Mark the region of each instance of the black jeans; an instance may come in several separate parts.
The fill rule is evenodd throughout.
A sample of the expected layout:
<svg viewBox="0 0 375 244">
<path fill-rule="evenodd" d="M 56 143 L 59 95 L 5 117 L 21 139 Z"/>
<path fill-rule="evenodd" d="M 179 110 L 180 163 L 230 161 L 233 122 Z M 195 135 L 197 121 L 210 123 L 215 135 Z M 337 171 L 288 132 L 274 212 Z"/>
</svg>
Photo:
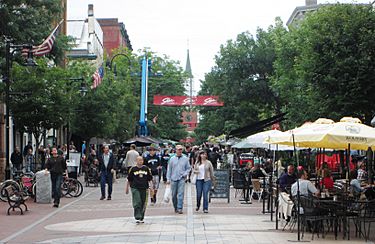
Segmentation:
<svg viewBox="0 0 375 244">
<path fill-rule="evenodd" d="M 63 177 L 62 174 L 59 174 L 51 172 L 52 191 L 52 197 L 54 198 L 54 202 L 55 204 L 59 204 L 60 203 L 61 193 L 61 186 Z"/>
</svg>

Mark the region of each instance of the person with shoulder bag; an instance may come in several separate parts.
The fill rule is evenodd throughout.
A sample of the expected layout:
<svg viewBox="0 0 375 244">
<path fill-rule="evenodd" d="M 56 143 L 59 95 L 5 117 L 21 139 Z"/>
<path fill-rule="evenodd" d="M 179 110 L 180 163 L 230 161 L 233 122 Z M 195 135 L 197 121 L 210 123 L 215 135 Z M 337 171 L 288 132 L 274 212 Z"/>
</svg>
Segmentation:
<svg viewBox="0 0 375 244">
<path fill-rule="evenodd" d="M 214 169 L 212 163 L 207 159 L 207 155 L 206 151 L 200 151 L 198 155 L 197 161 L 194 167 L 194 171 L 192 172 L 196 175 L 196 180 L 195 185 L 196 183 L 197 202 L 196 211 L 199 211 L 200 208 L 202 195 L 203 195 L 203 211 L 204 213 L 208 213 L 208 195 L 210 191 L 212 186 L 215 185 Z"/>
</svg>

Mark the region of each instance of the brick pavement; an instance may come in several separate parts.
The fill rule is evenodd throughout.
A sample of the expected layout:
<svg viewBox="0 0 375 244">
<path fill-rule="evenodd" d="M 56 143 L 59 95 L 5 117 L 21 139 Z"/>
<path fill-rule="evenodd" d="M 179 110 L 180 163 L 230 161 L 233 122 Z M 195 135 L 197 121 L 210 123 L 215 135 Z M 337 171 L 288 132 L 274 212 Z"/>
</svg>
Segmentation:
<svg viewBox="0 0 375 244">
<path fill-rule="evenodd" d="M 275 223 L 270 221 L 270 214 L 261 214 L 262 204 L 255 201 L 250 205 L 240 204 L 239 197 L 234 198 L 234 189 L 231 190 L 231 200 L 229 204 L 225 199 L 212 199 L 209 209 L 209 215 L 201 212 L 195 212 L 195 187 L 189 184 L 186 185 L 185 197 L 184 214 L 180 215 L 174 213 L 171 203 L 167 204 L 160 202 L 164 192 L 164 184 L 158 192 L 159 202 L 153 206 L 148 206 L 144 224 L 136 224 L 133 215 L 133 210 L 131 204 L 131 196 L 124 194 L 125 179 L 120 179 L 118 183 L 114 185 L 114 192 L 111 201 L 99 201 L 100 193 L 99 188 L 85 187 L 84 192 L 80 198 L 62 198 L 60 209 L 52 208 L 52 204 L 39 204 L 29 201 L 28 205 L 31 210 L 22 216 L 17 213 L 13 213 L 9 216 L 6 215 L 7 203 L 0 203 L 0 243 L 228 243 L 234 241 L 238 243 L 289 243 L 289 240 L 296 240 L 296 234 L 288 231 L 275 230 Z M 313 242 L 327 243 L 348 242 L 340 239 L 336 242 L 331 234 L 324 239 L 316 237 Z M 305 240 L 311 240 L 311 233 L 305 233 Z M 353 239 L 350 243 L 363 243 L 363 240 Z"/>
</svg>

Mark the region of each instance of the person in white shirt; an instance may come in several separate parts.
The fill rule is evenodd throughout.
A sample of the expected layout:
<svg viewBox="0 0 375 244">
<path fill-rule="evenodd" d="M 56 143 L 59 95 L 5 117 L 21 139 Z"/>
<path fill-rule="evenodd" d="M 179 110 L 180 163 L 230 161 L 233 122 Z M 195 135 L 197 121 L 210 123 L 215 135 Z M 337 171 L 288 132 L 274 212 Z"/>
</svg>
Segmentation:
<svg viewBox="0 0 375 244">
<path fill-rule="evenodd" d="M 203 211 L 204 213 L 208 213 L 208 195 L 212 185 L 215 180 L 214 173 L 214 171 L 212 163 L 208 160 L 207 159 L 207 155 L 206 151 L 200 151 L 198 154 L 197 161 L 195 164 L 193 173 L 195 174 L 196 179 L 196 183 L 197 202 L 196 211 L 198 211 L 200 207 L 202 195 L 203 195 Z"/>
<path fill-rule="evenodd" d="M 138 152 L 134 149 L 136 149 L 136 145 L 135 144 L 131 144 L 130 146 L 130 150 L 126 153 L 125 164 L 126 165 L 128 169 L 127 171 L 129 172 L 130 168 L 136 165 L 137 163 L 137 157 L 140 156 Z"/>
<path fill-rule="evenodd" d="M 311 194 L 318 196 L 319 194 L 319 192 L 315 186 L 308 180 L 308 176 L 306 171 L 303 169 L 298 171 L 298 177 L 299 177 L 298 181 L 293 184 L 291 188 L 292 197 L 297 195 L 298 185 L 296 184 L 299 184 L 299 189 L 300 195 L 307 196 L 308 196 Z"/>
</svg>

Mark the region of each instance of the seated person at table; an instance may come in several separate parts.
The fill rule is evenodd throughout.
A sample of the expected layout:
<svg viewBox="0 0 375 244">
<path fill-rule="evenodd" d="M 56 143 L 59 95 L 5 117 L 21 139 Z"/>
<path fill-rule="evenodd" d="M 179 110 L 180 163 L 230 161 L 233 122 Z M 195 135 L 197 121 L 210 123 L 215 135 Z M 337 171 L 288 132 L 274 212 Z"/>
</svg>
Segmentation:
<svg viewBox="0 0 375 244">
<path fill-rule="evenodd" d="M 318 176 L 323 178 L 325 174 L 326 171 L 330 171 L 330 170 L 329 166 L 327 162 L 323 162 L 319 169 L 318 170 Z"/>
<path fill-rule="evenodd" d="M 291 188 L 292 197 L 297 195 L 298 187 L 298 185 L 297 185 L 299 182 L 299 189 L 300 195 L 307 196 L 311 195 L 312 194 L 318 196 L 319 194 L 319 192 L 313 184 L 308 180 L 308 176 L 306 171 L 304 170 L 299 170 L 298 173 L 298 181 L 293 184 Z"/>
<path fill-rule="evenodd" d="M 367 176 L 366 167 L 364 162 L 361 162 L 359 166 L 359 168 L 357 172 L 357 178 L 360 182 L 363 181 L 367 180 Z"/>
<path fill-rule="evenodd" d="M 354 197 L 360 197 L 361 193 L 366 189 L 366 187 L 362 187 L 360 181 L 357 179 L 358 175 L 357 170 L 352 170 L 350 173 L 350 177 L 352 180 L 350 182 L 350 187 L 351 193 L 352 193 Z"/>
<path fill-rule="evenodd" d="M 251 179 L 259 179 L 259 178 L 268 176 L 268 175 L 263 168 L 260 167 L 260 163 L 259 162 L 255 162 L 254 164 L 254 168 L 253 166 L 250 171 Z"/>
<path fill-rule="evenodd" d="M 287 172 L 282 174 L 280 178 L 279 178 L 277 183 L 280 185 L 280 189 L 281 191 L 285 191 L 291 187 L 293 183 L 295 183 L 297 178 L 295 174 L 295 169 L 293 165 L 289 165 L 287 168 Z"/>
<path fill-rule="evenodd" d="M 331 175 L 331 171 L 329 170 L 325 170 L 323 173 L 322 177 L 323 177 L 320 183 L 322 187 L 329 190 L 333 189 L 334 183 L 333 179 Z"/>
</svg>

